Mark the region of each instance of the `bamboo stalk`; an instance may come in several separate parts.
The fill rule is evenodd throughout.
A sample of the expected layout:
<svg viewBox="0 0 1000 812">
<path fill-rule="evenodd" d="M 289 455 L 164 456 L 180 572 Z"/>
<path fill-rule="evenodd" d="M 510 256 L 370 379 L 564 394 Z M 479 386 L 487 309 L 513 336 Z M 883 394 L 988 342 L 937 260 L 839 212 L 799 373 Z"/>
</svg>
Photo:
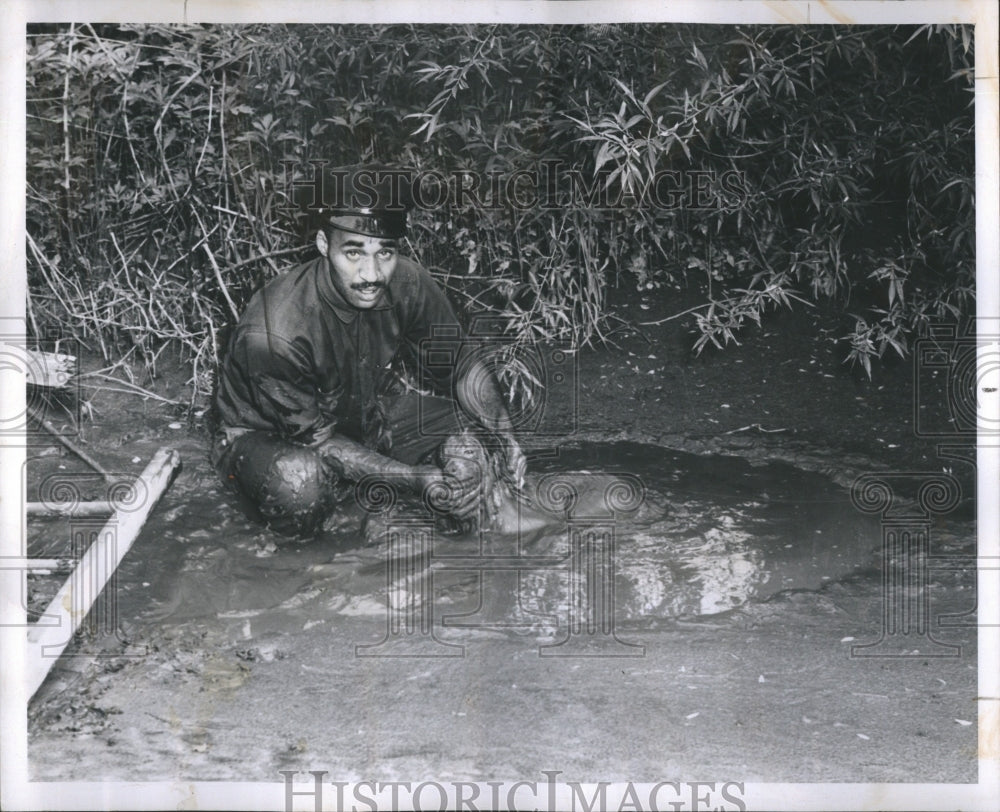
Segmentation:
<svg viewBox="0 0 1000 812">
<path fill-rule="evenodd" d="M 208 117 L 206 134 L 199 157 L 197 164 L 193 173 L 194 177 L 198 177 L 205 154 L 210 141 L 212 126 L 212 121 L 214 105 L 214 86 L 210 84 L 209 89 Z"/>
<path fill-rule="evenodd" d="M 231 272 L 235 270 L 257 262 L 267 261 L 273 258 L 294 255 L 302 252 L 305 246 L 299 246 L 258 254 L 237 262 L 227 265 L 227 271 Z"/>
<path fill-rule="evenodd" d="M 107 482 L 112 483 L 116 482 L 115 478 L 101 466 L 102 465 L 86 451 L 68 438 L 62 435 L 57 428 L 36 409 L 29 405 L 28 411 L 53 438 L 67 449 L 78 457 L 96 472 L 100 474 Z"/>
<path fill-rule="evenodd" d="M 151 398 L 170 405 L 183 405 L 183 401 L 172 400 L 157 394 L 136 384 L 99 372 L 84 373 L 79 378 L 81 385 L 91 386 L 85 379 L 89 377 L 98 377 L 121 385 L 127 387 L 127 389 L 118 389 L 97 384 L 93 388 L 102 390 L 122 392 L 128 394 L 133 394 L 141 396 L 145 398 Z"/>
<path fill-rule="evenodd" d="M 144 504 L 134 511 L 117 511 L 107 522 L 43 613 L 42 620 L 32 625 L 27 634 L 26 683 L 30 697 L 38 690 L 55 661 L 61 655 L 135 540 L 156 503 L 168 487 L 180 466 L 180 458 L 175 450 L 164 447 L 157 452 L 139 477 L 146 488 L 147 498 Z"/>
<path fill-rule="evenodd" d="M 196 220 L 197 220 L 204 236 L 204 241 L 202 245 L 208 257 L 214 273 L 216 280 L 233 316 L 235 322 L 239 320 L 239 312 L 230 295 L 222 275 L 221 270 L 208 243 L 208 238 L 211 234 L 206 228 L 203 222 L 196 212 L 194 212 Z"/>
<path fill-rule="evenodd" d="M 75 24 L 71 22 L 69 32 L 69 41 L 67 57 L 67 66 L 64 81 L 63 96 L 62 100 L 63 104 L 63 145 L 64 149 L 63 162 L 65 191 L 68 199 L 71 183 L 70 167 L 71 163 L 71 153 L 69 119 L 70 77 L 73 70 L 72 56 L 75 39 Z"/>
</svg>

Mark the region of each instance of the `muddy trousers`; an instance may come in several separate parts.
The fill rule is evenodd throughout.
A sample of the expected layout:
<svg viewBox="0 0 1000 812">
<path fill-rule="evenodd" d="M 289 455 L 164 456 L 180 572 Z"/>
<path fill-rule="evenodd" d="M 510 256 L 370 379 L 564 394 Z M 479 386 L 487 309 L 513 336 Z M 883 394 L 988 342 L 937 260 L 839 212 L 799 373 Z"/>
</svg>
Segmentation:
<svg viewBox="0 0 1000 812">
<path fill-rule="evenodd" d="M 294 443 L 268 432 L 250 431 L 230 439 L 221 431 L 213 442 L 212 461 L 224 484 L 247 514 L 284 536 L 313 537 L 340 504 L 353 495 L 354 484 L 343 480 L 314 448 Z M 457 404 L 447 399 L 409 394 L 387 400 L 386 412 L 392 434 L 392 447 L 387 456 L 409 465 L 430 458 L 447 436 L 461 430 L 462 422 Z"/>
</svg>

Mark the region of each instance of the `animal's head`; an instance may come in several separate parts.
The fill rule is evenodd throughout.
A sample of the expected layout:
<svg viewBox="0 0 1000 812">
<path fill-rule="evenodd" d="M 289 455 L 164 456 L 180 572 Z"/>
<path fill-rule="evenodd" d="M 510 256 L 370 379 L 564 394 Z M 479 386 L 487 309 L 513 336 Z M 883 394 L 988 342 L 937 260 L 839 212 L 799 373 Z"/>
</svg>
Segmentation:
<svg viewBox="0 0 1000 812">
<path fill-rule="evenodd" d="M 478 479 L 480 491 L 479 509 L 473 512 L 471 516 L 459 518 L 448 517 L 453 525 L 463 532 L 468 532 L 489 524 L 496 512 L 506 492 L 503 484 L 496 475 L 497 463 L 493 455 L 472 431 L 465 429 L 459 433 L 448 437 L 438 450 L 438 462 L 443 471 L 463 480 Z"/>
</svg>

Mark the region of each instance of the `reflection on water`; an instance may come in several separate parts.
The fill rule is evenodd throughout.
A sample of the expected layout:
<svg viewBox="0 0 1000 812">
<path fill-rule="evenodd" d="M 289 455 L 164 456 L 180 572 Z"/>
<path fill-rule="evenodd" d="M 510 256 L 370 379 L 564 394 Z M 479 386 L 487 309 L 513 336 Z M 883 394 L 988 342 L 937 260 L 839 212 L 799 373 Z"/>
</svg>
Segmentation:
<svg viewBox="0 0 1000 812">
<path fill-rule="evenodd" d="M 652 617 L 716 614 L 787 589 L 815 589 L 871 563 L 880 541 L 878 524 L 852 507 L 847 493 L 827 478 L 780 463 L 754 467 L 739 458 L 699 456 L 630 443 L 589 444 L 532 461 L 532 507 L 522 509 L 522 530 L 448 537 L 427 528 L 417 510 L 399 505 L 393 514 L 367 516 L 358 506 L 346 511 L 341 524 L 321 540 L 276 546 L 270 533 L 246 519 L 225 500 L 207 468 L 193 471 L 172 489 L 121 568 L 119 604 L 161 626 L 224 622 L 237 635 L 293 632 L 343 616 L 383 618 L 388 606 L 422 612 L 424 603 L 433 602 L 433 622 L 458 629 L 478 626 L 554 632 L 601 602 L 617 624 Z"/>
</svg>

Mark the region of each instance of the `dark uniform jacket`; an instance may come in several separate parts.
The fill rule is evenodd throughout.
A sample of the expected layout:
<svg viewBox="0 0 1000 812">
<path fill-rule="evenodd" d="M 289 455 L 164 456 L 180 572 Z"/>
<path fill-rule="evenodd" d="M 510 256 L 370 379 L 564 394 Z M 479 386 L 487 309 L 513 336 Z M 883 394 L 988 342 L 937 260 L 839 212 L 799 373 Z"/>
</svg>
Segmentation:
<svg viewBox="0 0 1000 812">
<path fill-rule="evenodd" d="M 344 300 L 332 284 L 328 262 L 323 256 L 294 268 L 271 281 L 253 296 L 232 336 L 229 353 L 221 371 L 216 402 L 222 430 L 234 433 L 244 430 L 267 431 L 303 445 L 319 442 L 336 432 L 376 448 L 383 418 L 380 399 L 392 374 L 389 366 L 405 348 L 417 355 L 421 341 L 435 335 L 460 337 L 459 323 L 445 295 L 426 270 L 402 255 L 378 306 L 368 311 L 355 308 Z M 449 380 L 454 368 L 447 365 L 431 370 L 442 383 Z"/>
</svg>

